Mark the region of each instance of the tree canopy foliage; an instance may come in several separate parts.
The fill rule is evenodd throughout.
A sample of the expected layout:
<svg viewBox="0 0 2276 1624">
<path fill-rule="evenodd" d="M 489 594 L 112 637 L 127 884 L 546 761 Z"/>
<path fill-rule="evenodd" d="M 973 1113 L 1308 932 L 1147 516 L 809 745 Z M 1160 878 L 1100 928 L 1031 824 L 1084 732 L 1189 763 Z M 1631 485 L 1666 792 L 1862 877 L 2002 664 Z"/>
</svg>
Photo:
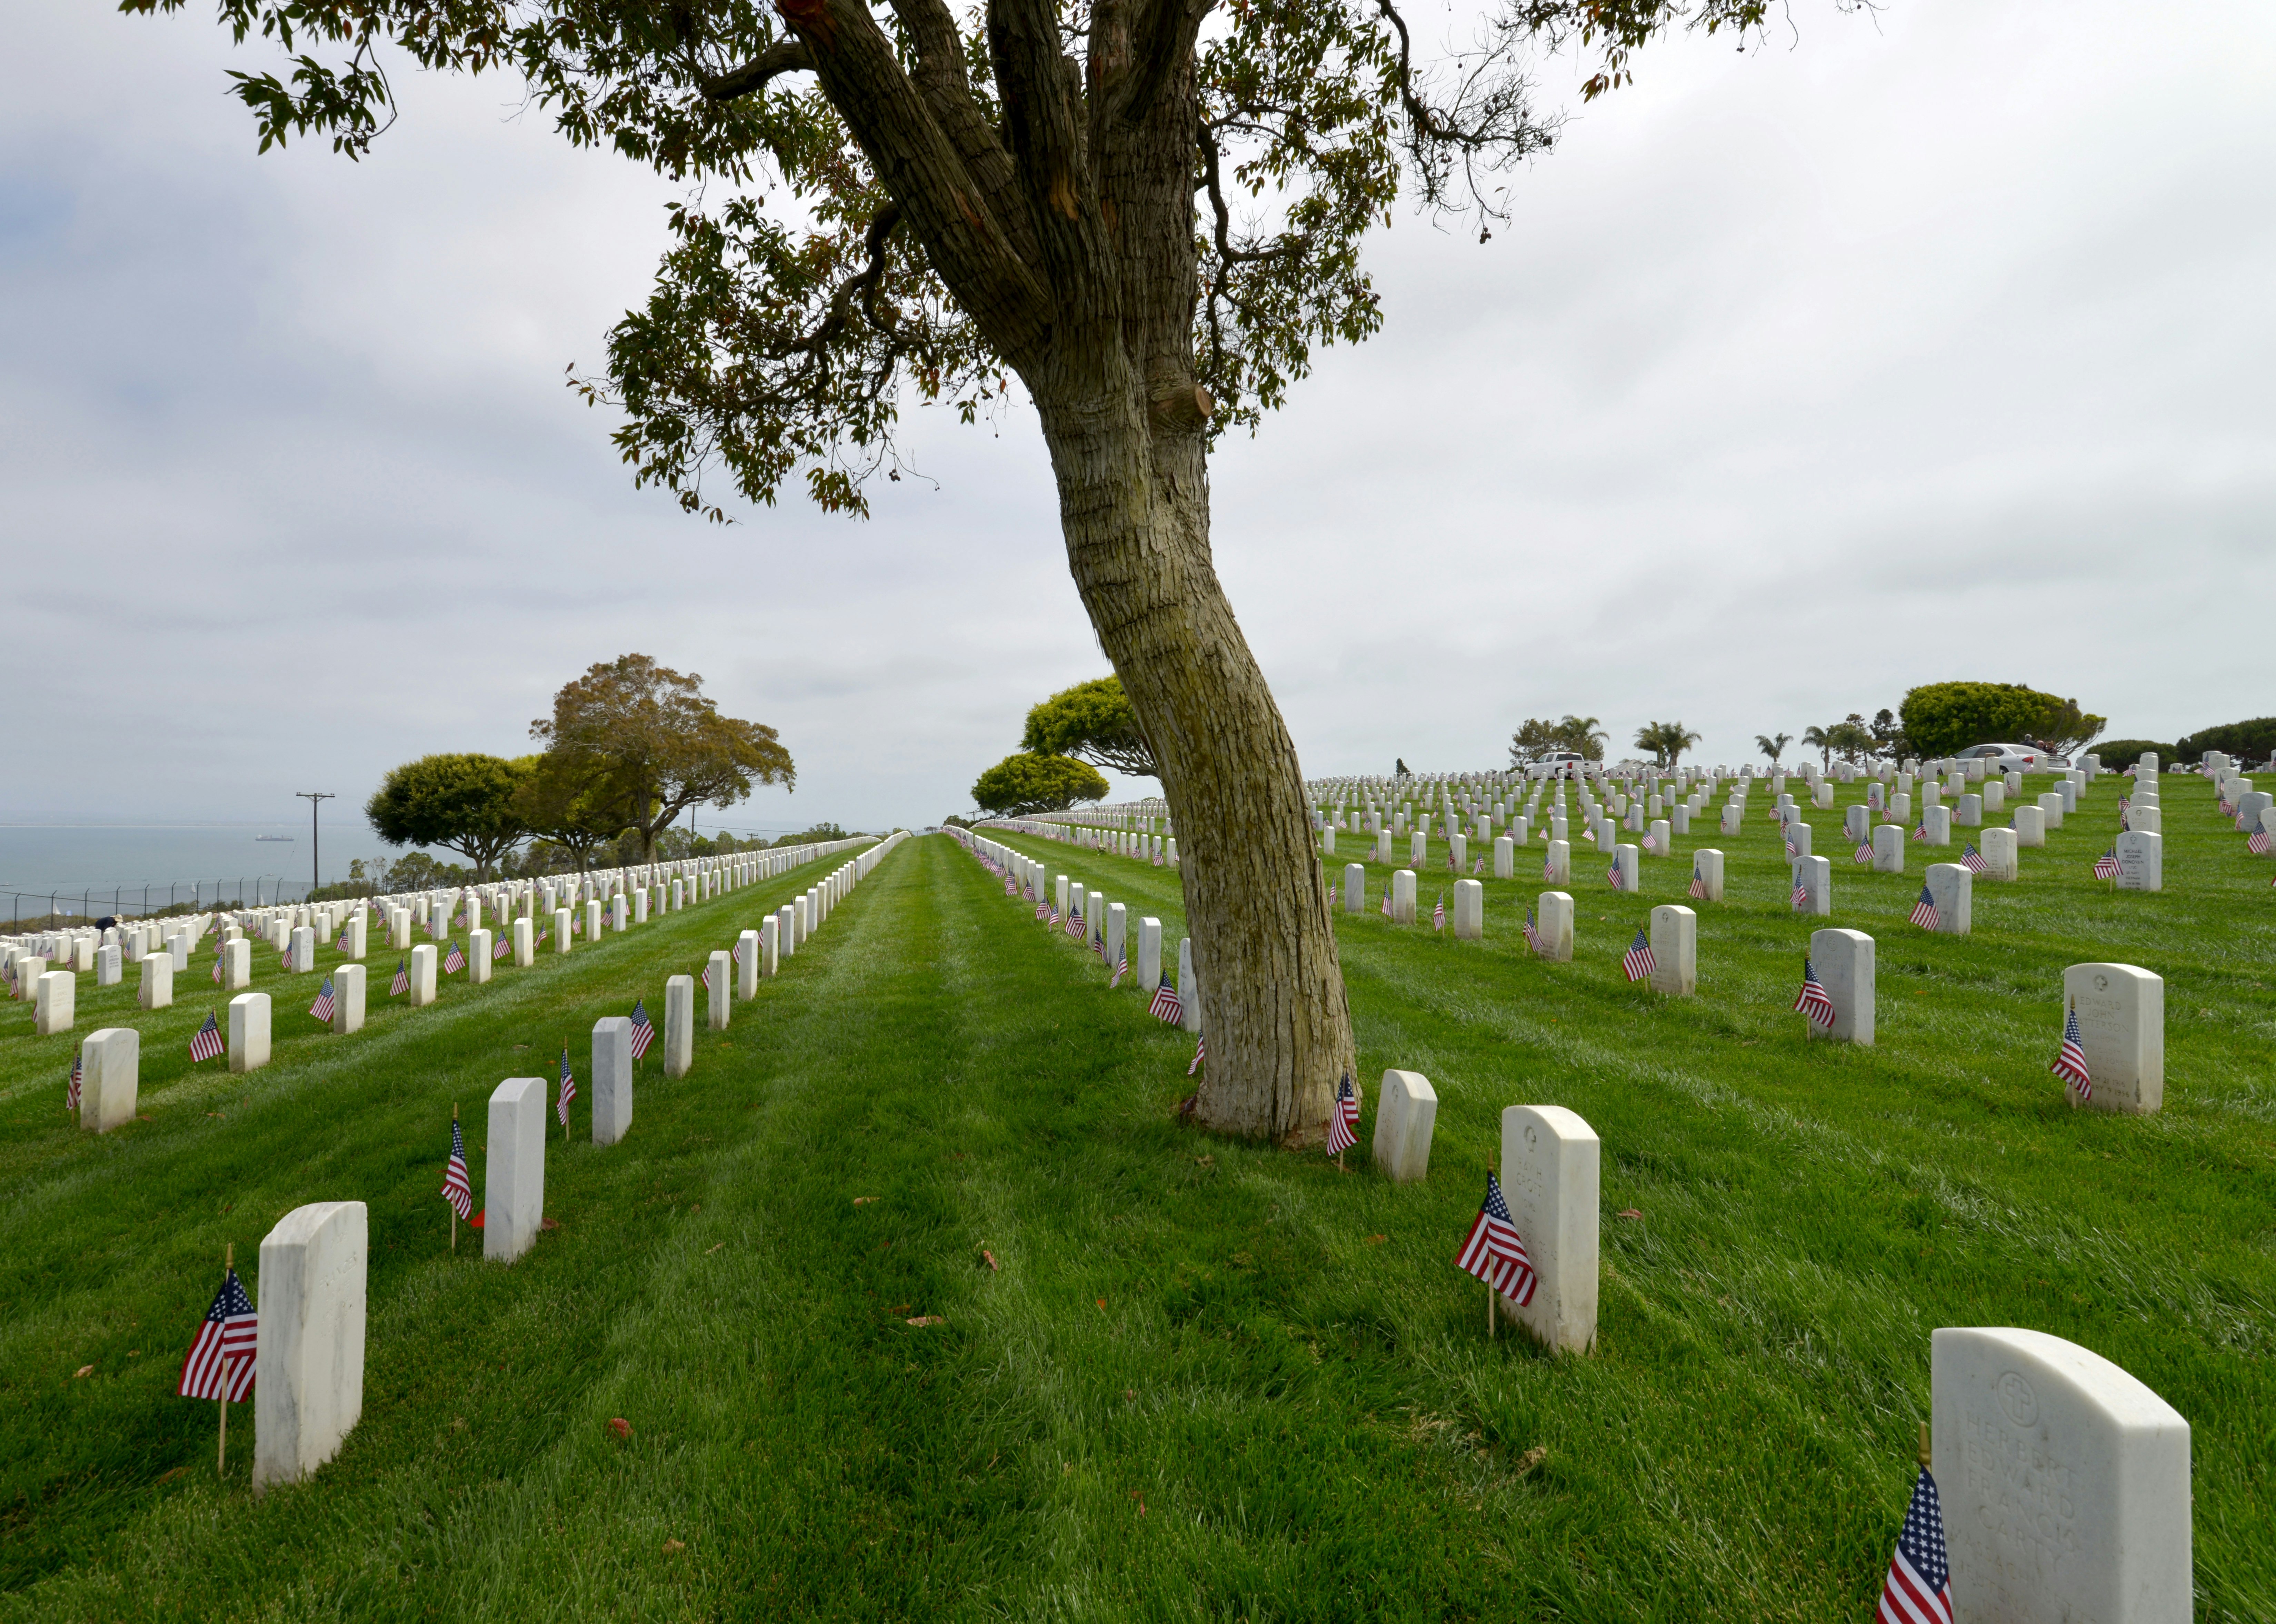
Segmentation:
<svg viewBox="0 0 2276 1624">
<path fill-rule="evenodd" d="M 1978 743 L 2002 742 L 2029 743 L 2058 754 L 2067 754 L 2085 745 L 2105 728 L 2105 719 L 2083 713 L 2076 702 L 2020 685 L 1969 681 L 1951 681 L 1914 687 L 1906 694 L 1900 708 L 1904 731 L 1912 750 L 1922 758 L 1943 757 Z"/>
<path fill-rule="evenodd" d="M 520 791 L 536 769 L 535 756 L 509 760 L 482 754 L 434 754 L 392 769 L 364 808 L 374 831 L 389 845 L 436 846 L 460 853 L 474 863 L 477 877 L 487 878 L 493 866 L 528 832 L 517 807 Z"/>
<path fill-rule="evenodd" d="M 723 809 L 746 798 L 756 784 L 795 784 L 794 764 L 771 726 L 721 716 L 714 702 L 702 694 L 700 674 L 680 674 L 638 653 L 596 664 L 557 692 L 552 715 L 532 722 L 531 735 L 547 745 L 546 779 L 583 801 L 579 817 L 593 827 L 638 831 L 644 859 L 653 857 L 657 833 L 690 806 L 708 802 Z"/>
<path fill-rule="evenodd" d="M 2211 727 L 2186 736 L 2169 747 L 2174 760 L 2194 763 L 2208 751 L 2219 751 L 2242 760 L 2265 760 L 2276 755 L 2276 717 L 2265 717 Z M 2115 756 L 2105 756 L 2115 765 L 2130 765 L 2140 755 L 2139 751 L 2120 762 Z M 2168 747 L 2150 746 L 2163 755 Z"/>
<path fill-rule="evenodd" d="M 1118 677 L 1110 675 L 1065 689 L 1029 710 L 1021 744 L 1021 750 L 1036 754 L 1073 755 L 1128 776 L 1154 777 L 1159 771 L 1149 743 Z"/>
<path fill-rule="evenodd" d="M 1650 723 L 1639 730 L 1635 740 L 1635 747 L 1651 754 L 1657 765 L 1672 768 L 1684 751 L 1696 747 L 1701 735 L 1685 728 L 1680 721 Z"/>
<path fill-rule="evenodd" d="M 975 804 L 983 810 L 1000 816 L 1026 816 L 1039 813 L 1063 811 L 1080 801 L 1096 801 L 1106 795 L 1109 785 L 1095 768 L 1074 757 L 1025 752 L 1011 755 L 982 774 L 972 789 Z"/>
<path fill-rule="evenodd" d="M 1512 737 L 1509 754 L 1512 768 L 1522 768 L 1556 751 L 1574 752 L 1588 761 L 1602 761 L 1609 737 L 1596 717 L 1582 717 L 1568 714 L 1556 722 L 1529 717 Z"/>
</svg>

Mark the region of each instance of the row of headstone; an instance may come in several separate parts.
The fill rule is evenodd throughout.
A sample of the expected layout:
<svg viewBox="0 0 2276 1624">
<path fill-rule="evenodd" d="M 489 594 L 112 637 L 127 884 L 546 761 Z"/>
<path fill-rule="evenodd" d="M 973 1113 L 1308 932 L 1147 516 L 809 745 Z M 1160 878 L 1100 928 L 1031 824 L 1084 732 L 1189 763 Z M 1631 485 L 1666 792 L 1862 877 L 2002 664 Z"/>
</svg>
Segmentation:
<svg viewBox="0 0 2276 1624">
<path fill-rule="evenodd" d="M 92 1032 L 80 1047 L 80 1119 L 82 1127 L 103 1133 L 134 1119 L 139 1092 L 140 1032 L 133 1028 L 109 1028 Z M 232 1074 L 251 1072 L 269 1065 L 273 1050 L 273 999 L 267 992 L 243 991 L 231 997 L 226 1006 L 225 1065 Z M 35 1033 L 43 1036 L 68 1033 L 75 1021 L 76 974 L 42 969 L 34 955 L 17 960 L 35 999 Z M 332 1004 L 328 1025 L 338 1035 L 353 1035 L 364 1026 L 368 1006 L 368 967 L 349 961 L 331 969 Z M 433 943 L 412 945 L 406 960 L 407 1001 L 416 1008 L 436 1000 L 441 952 Z M 899 834 L 870 848 L 799 899 L 800 907 L 816 914 L 826 906 L 817 899 L 825 892 L 834 899 L 905 837 Z M 225 991 L 250 981 L 250 942 L 233 922 L 224 922 L 218 948 Z M 155 952 L 142 960 L 141 1006 L 155 1009 L 171 1006 L 174 957 Z M 470 932 L 466 963 L 471 983 L 488 982 L 493 964 L 490 931 L 479 928 Z M 535 962 L 528 916 L 513 920 L 515 962 L 526 968 Z M 788 849 L 827 855 L 867 842 L 850 840 Z M 556 910 L 559 950 L 566 952 L 570 932 L 565 910 Z M 755 869 L 722 877 L 725 887 L 753 883 L 759 877 Z M 315 926 L 294 927 L 313 962 Z M 758 953 L 746 955 L 745 978 L 756 975 Z M 598 900 L 588 899 L 588 914 L 599 909 Z M 770 933 L 785 928 L 770 918 Z"/>
</svg>

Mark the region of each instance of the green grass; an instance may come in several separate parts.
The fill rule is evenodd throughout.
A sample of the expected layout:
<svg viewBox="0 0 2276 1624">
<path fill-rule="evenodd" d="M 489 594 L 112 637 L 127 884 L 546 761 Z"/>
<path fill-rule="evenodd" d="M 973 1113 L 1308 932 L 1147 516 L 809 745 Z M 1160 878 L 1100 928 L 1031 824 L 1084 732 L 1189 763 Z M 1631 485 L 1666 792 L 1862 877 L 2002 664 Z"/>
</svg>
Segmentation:
<svg viewBox="0 0 2276 1624">
<path fill-rule="evenodd" d="M 1578 857 L 1576 961 L 1532 961 L 1515 927 L 1537 884 L 1488 882 L 1488 939 L 1461 944 L 1367 914 L 1339 922 L 1366 1081 L 1394 1065 L 1430 1075 L 1442 1098 L 1431 1180 L 1417 1187 L 1225 1142 L 1172 1126 L 1192 1048 L 944 839 L 895 852 L 678 1084 L 647 1072 L 624 1145 L 549 1144 L 549 1234 L 509 1270 L 446 1252 L 438 1172 L 453 1098 L 475 1125 L 498 1078 L 550 1071 L 566 1036 L 584 1075 L 585 1033 L 812 880 L 814 867 L 414 1012 L 378 1009 L 366 1035 L 334 1039 L 280 1005 L 277 1064 L 244 1079 L 177 1064 L 195 1000 L 145 1025 L 144 1122 L 98 1141 L 61 1114 L 67 1040 L 30 1038 L 28 1005 L 0 1006 L 0 1393 L 12 1421 L 0 1498 L 0 1615 L 36 1618 L 262 1616 L 1650 1618 L 1868 1618 L 1906 1492 L 1935 1324 L 2021 1324 L 2075 1339 L 2132 1370 L 2192 1422 L 2200 1616 L 2276 1617 L 2276 1384 L 2268 1368 L 2276 1271 L 2268 874 L 2213 814 L 2202 781 L 2172 778 L 2164 894 L 2113 894 L 2087 873 L 2115 823 L 2107 783 L 2008 886 L 1977 885 L 1974 937 L 1925 938 L 1904 922 L 1920 878 L 1836 872 L 1834 919 L 1880 941 L 1878 1046 L 1808 1044 L 1789 1013 L 1803 939 L 1767 818 L 1645 864 L 1645 895 L 1616 899 Z M 347 1196 L 371 1203 L 370 1339 L 363 1422 L 313 1484 L 252 1499 L 241 1450 L 215 1483 L 212 1408 L 169 1396 L 225 1240 L 245 1256 L 292 1205 Z M 1598 1352 L 1564 1360 L 1483 1332 L 1482 1291 L 1451 1268 L 1505 1104 L 1567 1104 L 1604 1136 L 1606 1269 Z M 2144 963 L 2168 980 L 2166 1109 L 2146 1119 L 2068 1111 L 2050 1075 L 2062 965 L 2088 957 Z M 1726 848 L 1732 900 L 1701 909 L 1699 998 L 1664 1001 L 1628 988 L 1617 959 L 1650 903 L 1681 899 L 1690 847 Z M 1172 871 L 1024 838 L 1014 843 L 1165 924 L 1168 960 L 1182 928 Z M 82 977 L 82 1033 L 133 1002 Z"/>
</svg>

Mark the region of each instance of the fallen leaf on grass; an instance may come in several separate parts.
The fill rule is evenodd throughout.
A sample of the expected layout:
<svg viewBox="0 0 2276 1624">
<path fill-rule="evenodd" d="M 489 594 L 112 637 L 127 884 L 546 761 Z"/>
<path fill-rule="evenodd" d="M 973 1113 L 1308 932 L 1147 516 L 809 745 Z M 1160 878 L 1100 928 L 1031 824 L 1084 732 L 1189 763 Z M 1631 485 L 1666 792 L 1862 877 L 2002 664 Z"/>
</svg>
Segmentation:
<svg viewBox="0 0 2276 1624">
<path fill-rule="evenodd" d="M 1366 1238 L 1366 1243 L 1371 1245 L 1384 1244 L 1387 1240 L 1387 1236 L 1382 1233 L 1376 1233 Z"/>
<path fill-rule="evenodd" d="M 92 1364 L 88 1364 L 80 1368 L 75 1373 L 74 1379 L 89 1376 L 94 1370 L 95 1367 Z"/>
<path fill-rule="evenodd" d="M 1096 1300 L 1097 1308 L 1103 1312 L 1106 1307 L 1106 1300 L 1102 1297 Z"/>
<path fill-rule="evenodd" d="M 707 1249 L 705 1256 L 711 1255 L 725 1247 L 725 1241 L 716 1244 L 711 1248 Z"/>
<path fill-rule="evenodd" d="M 1215 1165 L 1215 1159 L 1213 1155 L 1205 1155 L 1195 1158 L 1196 1165 L 1204 1167 L 1210 1167 Z"/>
<path fill-rule="evenodd" d="M 985 1261 L 991 1271 L 999 1271 L 999 1266 L 991 1251 L 986 1248 L 982 1248 L 981 1255 Z"/>
<path fill-rule="evenodd" d="M 1617 1216 L 1622 1218 L 1635 1219 L 1640 1219 L 1643 1217 L 1640 1210 L 1634 1209 L 1626 1209 L 1620 1211 Z"/>
<path fill-rule="evenodd" d="M 608 1429 L 619 1438 L 627 1440 L 631 1438 L 633 1430 L 631 1424 L 627 1419 L 621 1417 L 613 1417 L 607 1423 Z"/>
<path fill-rule="evenodd" d="M 1546 1450 L 1544 1446 L 1536 1445 L 1521 1455 L 1515 1464 L 1515 1471 L 1521 1476 L 1539 1466 L 1545 1460 Z"/>
<path fill-rule="evenodd" d="M 155 1484 L 161 1484 L 180 1475 L 189 1468 L 183 1466 L 178 1466 L 163 1474 L 155 1480 Z"/>
<path fill-rule="evenodd" d="M 945 1324 L 944 1317 L 937 1315 L 925 1315 L 908 1318 L 906 1323 L 914 1327 L 926 1327 Z"/>
<path fill-rule="evenodd" d="M 853 1203 L 856 1206 L 874 1202 L 879 1199 L 874 1196 L 853 1197 Z"/>
<path fill-rule="evenodd" d="M 667 1538 L 663 1544 L 663 1552 L 667 1555 L 676 1553 L 686 1549 L 685 1542 L 675 1538 Z"/>
<path fill-rule="evenodd" d="M 896 1315 L 907 1315 L 914 1304 L 902 1304 L 896 1307 L 890 1311 Z"/>
<path fill-rule="evenodd" d="M 154 1119 L 151 1116 L 146 1113 L 138 1113 L 135 1120 L 147 1122 Z"/>
<path fill-rule="evenodd" d="M 1125 1400 L 1134 1400 L 1137 1395 L 1134 1389 L 1127 1389 L 1124 1393 Z"/>
<path fill-rule="evenodd" d="M 543 1218 L 541 1222 L 541 1229 L 544 1231 L 558 1230 L 560 1226 L 558 1221 L 550 1218 Z"/>
</svg>

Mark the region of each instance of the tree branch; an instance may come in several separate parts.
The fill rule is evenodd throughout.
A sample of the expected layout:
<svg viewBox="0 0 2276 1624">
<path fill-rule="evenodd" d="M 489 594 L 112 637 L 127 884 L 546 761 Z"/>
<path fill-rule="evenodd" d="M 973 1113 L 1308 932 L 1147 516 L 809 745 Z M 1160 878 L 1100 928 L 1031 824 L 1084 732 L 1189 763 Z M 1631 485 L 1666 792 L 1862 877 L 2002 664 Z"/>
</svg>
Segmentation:
<svg viewBox="0 0 2276 1624">
<path fill-rule="evenodd" d="M 1004 228 L 1026 264 L 1041 268 L 1033 219 L 1019 187 L 1014 164 L 1000 137 L 974 97 L 961 37 L 945 0 L 892 0 L 893 9 L 916 49 L 916 64 L 912 76 L 928 107 L 964 161 L 992 217 Z"/>
<path fill-rule="evenodd" d="M 1176 66 L 1192 49 L 1202 21 L 1213 7 L 1215 0 L 1145 0 L 1130 37 L 1131 70 L 1106 93 L 1105 118 L 1127 126 L 1136 126 L 1147 118 Z"/>
<path fill-rule="evenodd" d="M 724 102 L 760 91 L 775 78 L 788 72 L 814 71 L 814 62 L 804 46 L 794 41 L 786 41 L 772 47 L 753 61 L 718 76 L 699 80 L 699 88 L 706 99 L 714 102 Z"/>
</svg>

